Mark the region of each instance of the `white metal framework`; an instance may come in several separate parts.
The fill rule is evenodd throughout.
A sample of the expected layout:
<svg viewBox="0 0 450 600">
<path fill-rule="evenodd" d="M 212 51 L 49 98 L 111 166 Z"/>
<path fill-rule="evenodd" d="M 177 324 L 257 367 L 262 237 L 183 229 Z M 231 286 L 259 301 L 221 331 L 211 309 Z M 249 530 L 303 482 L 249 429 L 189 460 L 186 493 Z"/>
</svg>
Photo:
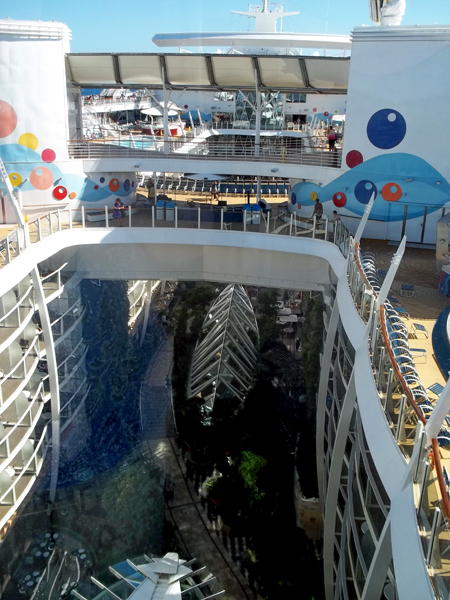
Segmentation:
<svg viewBox="0 0 450 600">
<path fill-rule="evenodd" d="M 187 597 L 202 600 L 207 600 L 220 597 L 224 594 L 225 590 L 216 591 L 218 586 L 216 579 L 206 567 L 197 565 L 195 558 L 188 561 L 180 558 L 177 553 L 170 552 L 161 558 L 151 558 L 146 555 L 109 567 L 109 571 L 117 579 L 112 583 L 105 584 L 92 576 L 90 581 L 102 591 L 95 596 L 94 600 L 102 598 L 109 595 L 116 599 L 125 598 L 132 600 L 181 600 L 183 594 L 191 592 Z M 72 594 L 79 600 L 87 599 L 76 590 L 72 588 Z"/>
<path fill-rule="evenodd" d="M 202 337 L 197 343 L 191 367 L 189 387 L 189 397 L 197 396 L 202 398 L 205 423 L 209 422 L 216 398 L 234 398 L 241 404 L 250 388 L 257 358 L 255 343 L 258 338 L 258 329 L 252 305 L 242 285 L 228 285 L 210 309 L 203 325 Z"/>
</svg>

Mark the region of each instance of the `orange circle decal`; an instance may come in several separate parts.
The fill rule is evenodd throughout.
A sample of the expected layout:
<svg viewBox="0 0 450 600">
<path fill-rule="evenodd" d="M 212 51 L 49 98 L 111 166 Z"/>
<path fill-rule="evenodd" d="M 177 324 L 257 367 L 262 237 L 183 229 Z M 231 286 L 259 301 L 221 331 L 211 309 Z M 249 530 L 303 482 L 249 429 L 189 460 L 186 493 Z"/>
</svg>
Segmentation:
<svg viewBox="0 0 450 600">
<path fill-rule="evenodd" d="M 45 167 L 37 167 L 31 171 L 29 178 L 31 184 L 35 189 L 42 190 L 46 190 L 52 185 L 53 181 L 53 174 L 51 170 Z"/>
<path fill-rule="evenodd" d="M 109 188 L 112 192 L 116 192 L 119 189 L 120 183 L 118 179 L 112 179 L 109 184 Z"/>
<path fill-rule="evenodd" d="M 392 182 L 386 184 L 382 189 L 382 197 L 387 201 L 398 201 L 401 197 L 403 193 L 401 187 L 397 184 Z"/>
</svg>

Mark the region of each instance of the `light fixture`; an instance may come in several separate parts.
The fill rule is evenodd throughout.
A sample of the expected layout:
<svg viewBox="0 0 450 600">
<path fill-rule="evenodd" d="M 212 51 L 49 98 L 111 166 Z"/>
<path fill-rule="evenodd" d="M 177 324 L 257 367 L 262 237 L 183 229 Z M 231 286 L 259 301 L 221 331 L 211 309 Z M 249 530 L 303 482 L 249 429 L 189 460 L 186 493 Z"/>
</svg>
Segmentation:
<svg viewBox="0 0 450 600">
<path fill-rule="evenodd" d="M 436 184 L 436 185 L 440 185 L 441 183 L 441 181 L 437 181 Z"/>
<path fill-rule="evenodd" d="M 271 172 L 276 173 L 274 172 L 278 172 L 278 168 L 273 168 L 272 167 Z"/>
<path fill-rule="evenodd" d="M 56 186 L 62 179 L 62 177 L 59 177 L 58 179 L 54 181 L 54 186 Z"/>
<path fill-rule="evenodd" d="M 141 166 L 139 165 L 141 164 L 138 163 L 134 164 L 135 169 L 136 168 L 139 168 Z"/>
<path fill-rule="evenodd" d="M 407 183 L 413 181 L 413 178 L 408 178 L 404 181 Z"/>
</svg>

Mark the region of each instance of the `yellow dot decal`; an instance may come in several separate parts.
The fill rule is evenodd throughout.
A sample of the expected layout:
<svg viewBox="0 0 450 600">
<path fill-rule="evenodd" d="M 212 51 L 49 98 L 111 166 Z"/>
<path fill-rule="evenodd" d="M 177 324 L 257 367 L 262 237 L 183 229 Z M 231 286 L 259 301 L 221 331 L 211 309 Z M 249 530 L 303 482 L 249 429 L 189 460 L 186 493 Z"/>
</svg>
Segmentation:
<svg viewBox="0 0 450 600">
<path fill-rule="evenodd" d="M 31 150 L 35 150 L 38 146 L 38 140 L 36 136 L 34 134 L 30 133 L 23 133 L 19 138 L 18 143 L 31 149 Z"/>
<path fill-rule="evenodd" d="M 310 197 L 314 202 L 318 197 L 318 196 L 317 192 L 313 191 L 312 193 L 311 191 Z"/>
<path fill-rule="evenodd" d="M 15 187 L 19 186 L 22 182 L 22 177 L 17 173 L 11 173 L 9 176 L 10 181 L 13 186 Z"/>
</svg>

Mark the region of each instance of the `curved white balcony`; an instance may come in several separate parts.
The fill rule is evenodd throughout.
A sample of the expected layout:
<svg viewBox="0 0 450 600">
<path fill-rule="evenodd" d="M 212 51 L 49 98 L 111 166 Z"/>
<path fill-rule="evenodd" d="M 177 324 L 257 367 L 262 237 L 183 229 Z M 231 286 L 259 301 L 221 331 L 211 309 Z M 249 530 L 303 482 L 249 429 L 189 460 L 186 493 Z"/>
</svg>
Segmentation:
<svg viewBox="0 0 450 600">
<path fill-rule="evenodd" d="M 417 460 L 417 436 L 411 446 L 416 452 L 410 452 L 400 430 L 402 422 L 398 407 L 386 398 L 386 384 L 382 376 L 385 365 L 380 359 L 383 344 L 382 307 L 375 318 L 376 294 L 364 277 L 357 249 L 353 246 L 349 235 L 342 226 L 329 228 L 294 220 L 274 227 L 270 220 L 257 229 L 242 222 L 238 231 L 224 231 L 224 211 L 216 224 L 197 221 L 197 230 L 181 228 L 176 217 L 171 227 L 157 228 L 153 215 L 152 227 L 137 227 L 116 229 L 83 227 L 84 219 L 76 226 L 49 236 L 33 246 L 33 252 L 25 251 L 2 271 L 11 279 L 0 278 L 0 294 L 5 293 L 34 266 L 62 251 L 76 251 L 80 276 L 110 279 L 201 279 L 297 289 L 312 289 L 326 292 L 332 306 L 327 318 L 327 337 L 322 365 L 325 393 L 319 394 L 320 429 L 327 422 L 327 448 L 321 459 L 325 461 L 325 473 L 329 478 L 325 485 L 327 498 L 335 498 L 335 502 L 328 501 L 337 513 L 324 515 L 333 529 L 324 542 L 334 548 L 334 529 L 339 519 L 349 535 L 358 536 L 359 550 L 352 568 L 363 598 L 372 577 L 381 575 L 383 584 L 390 579 L 390 571 L 381 558 L 388 529 L 396 538 L 391 545 L 397 589 L 402 597 L 411 589 L 410 569 L 423 572 L 429 553 L 423 551 L 417 520 L 409 510 L 392 525 L 389 503 L 398 514 L 398 505 L 407 493 L 408 505 L 414 504 L 414 476 L 408 469 L 412 459 Z M 355 499 L 348 500 L 350 490 L 342 488 L 344 475 L 351 469 L 351 461 L 362 472 L 354 490 L 361 496 L 364 472 L 370 473 L 371 487 L 379 507 L 376 517 L 368 505 L 363 515 L 374 549 L 371 561 L 364 557 L 363 536 L 350 512 L 355 510 Z M 428 576 L 415 585 L 422 598 L 434 598 L 431 580 Z M 333 553 L 327 555 L 326 573 L 334 586 Z M 110 254 L 126 243 L 131 251 L 114 253 L 117 258 L 111 263 Z M 336 326 L 340 331 L 340 345 L 333 351 Z M 328 406 L 327 397 L 331 392 L 335 405 Z M 436 544 L 430 530 L 427 544 Z M 343 558 L 336 572 L 337 578 L 345 562 Z M 408 555 L 408 564 L 402 559 L 402 553 Z M 402 378 L 398 377 L 396 385 L 403 386 Z M 392 360 L 386 351 L 383 359 Z M 414 402 L 409 400 L 409 406 L 414 410 Z M 357 573 L 361 565 L 363 578 Z M 223 230 L 205 229 L 212 226 Z M 276 231 L 278 236 L 265 232 Z"/>
</svg>

